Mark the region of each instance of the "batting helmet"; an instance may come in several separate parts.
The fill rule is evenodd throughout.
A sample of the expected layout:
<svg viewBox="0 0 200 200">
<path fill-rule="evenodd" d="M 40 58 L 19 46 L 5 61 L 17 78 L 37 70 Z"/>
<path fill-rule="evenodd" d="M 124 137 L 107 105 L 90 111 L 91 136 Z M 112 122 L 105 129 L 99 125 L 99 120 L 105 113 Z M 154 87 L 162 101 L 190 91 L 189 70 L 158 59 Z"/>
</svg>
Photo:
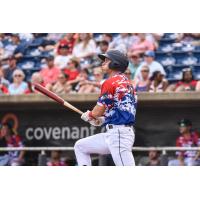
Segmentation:
<svg viewBox="0 0 200 200">
<path fill-rule="evenodd" d="M 115 70 L 123 72 L 125 72 L 127 68 L 129 63 L 128 59 L 123 53 L 118 50 L 110 50 L 108 51 L 104 54 L 99 54 L 98 57 L 102 60 L 104 61 L 106 57 L 107 58 L 111 60 L 111 61 L 109 65 L 109 68 Z"/>
</svg>

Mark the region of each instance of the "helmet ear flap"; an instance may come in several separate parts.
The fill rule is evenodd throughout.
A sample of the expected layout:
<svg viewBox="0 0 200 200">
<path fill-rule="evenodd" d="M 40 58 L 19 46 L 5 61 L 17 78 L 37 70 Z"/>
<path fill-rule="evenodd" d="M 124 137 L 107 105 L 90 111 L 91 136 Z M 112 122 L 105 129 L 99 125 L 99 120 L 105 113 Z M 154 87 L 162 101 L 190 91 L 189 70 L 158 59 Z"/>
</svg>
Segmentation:
<svg viewBox="0 0 200 200">
<path fill-rule="evenodd" d="M 109 68 L 112 69 L 118 69 L 120 67 L 118 63 L 119 62 L 111 61 L 109 64 Z"/>
</svg>

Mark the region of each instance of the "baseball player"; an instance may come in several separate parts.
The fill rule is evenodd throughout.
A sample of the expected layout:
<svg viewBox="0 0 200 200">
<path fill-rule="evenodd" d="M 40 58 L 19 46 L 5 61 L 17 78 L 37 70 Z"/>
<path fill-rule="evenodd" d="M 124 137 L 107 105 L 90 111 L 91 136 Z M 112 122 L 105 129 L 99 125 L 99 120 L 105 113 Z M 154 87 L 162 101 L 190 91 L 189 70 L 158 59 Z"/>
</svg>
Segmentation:
<svg viewBox="0 0 200 200">
<path fill-rule="evenodd" d="M 115 165 L 120 166 L 134 166 L 135 164 L 134 158 L 132 154 L 132 147 L 134 143 L 135 138 L 134 129 L 133 124 L 134 126 L 136 112 L 137 98 L 132 85 L 124 73 L 127 68 L 129 63 L 127 58 L 124 54 L 117 50 L 110 50 L 103 54 L 99 54 L 99 57 L 103 62 L 101 67 L 104 73 L 108 73 L 109 77 L 102 85 L 101 89 L 101 93 L 96 105 L 93 109 L 82 114 L 81 119 L 88 122 L 92 125 L 97 126 L 103 125 L 107 128 L 105 133 L 101 133 L 81 139 L 76 142 L 74 147 L 77 160 L 79 166 L 91 166 L 91 159 L 90 154 L 111 154 Z"/>
</svg>

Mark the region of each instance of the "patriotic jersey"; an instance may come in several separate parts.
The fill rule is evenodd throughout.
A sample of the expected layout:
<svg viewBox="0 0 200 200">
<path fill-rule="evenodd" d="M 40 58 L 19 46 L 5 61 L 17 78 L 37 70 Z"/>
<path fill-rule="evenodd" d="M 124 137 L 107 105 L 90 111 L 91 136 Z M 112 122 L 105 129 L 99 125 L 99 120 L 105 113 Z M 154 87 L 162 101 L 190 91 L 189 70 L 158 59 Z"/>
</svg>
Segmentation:
<svg viewBox="0 0 200 200">
<path fill-rule="evenodd" d="M 176 141 L 176 146 L 179 147 L 189 147 L 198 146 L 199 140 L 198 133 L 196 132 L 191 132 L 191 133 L 187 138 L 183 136 L 178 137 L 178 139 Z M 178 155 L 182 154 L 184 157 L 194 157 L 196 155 L 196 151 L 183 151 L 181 152 L 176 152 L 177 156 Z"/>
<path fill-rule="evenodd" d="M 98 100 L 97 104 L 106 108 L 105 115 L 105 121 L 104 125 L 110 124 L 117 125 L 132 125 L 135 123 L 135 119 L 137 102 L 137 97 L 133 87 L 131 83 L 128 79 L 124 74 L 118 74 L 106 80 L 103 84 L 101 88 L 101 94 Z"/>
</svg>

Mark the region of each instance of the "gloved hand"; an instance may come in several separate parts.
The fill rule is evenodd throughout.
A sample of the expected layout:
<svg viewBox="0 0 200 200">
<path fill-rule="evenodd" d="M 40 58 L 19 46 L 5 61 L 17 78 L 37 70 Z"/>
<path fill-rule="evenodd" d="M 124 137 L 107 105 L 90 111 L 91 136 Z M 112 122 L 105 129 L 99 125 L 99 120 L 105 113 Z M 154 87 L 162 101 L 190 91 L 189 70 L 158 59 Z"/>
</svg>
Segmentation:
<svg viewBox="0 0 200 200">
<path fill-rule="evenodd" d="M 92 112 L 88 110 L 81 115 L 81 119 L 87 122 L 88 122 L 92 120 L 93 120 L 95 119 L 91 117 L 90 112 Z"/>
<path fill-rule="evenodd" d="M 96 119 L 92 117 L 91 113 L 92 112 L 88 110 L 88 111 L 84 113 L 81 115 L 81 119 L 83 119 L 85 121 L 90 123 L 91 125 L 96 126 L 100 126 L 104 123 L 105 119 L 104 117 L 99 117 Z"/>
<path fill-rule="evenodd" d="M 90 124 L 94 126 L 100 126 L 105 122 L 105 118 L 103 117 L 99 117 L 96 119 L 92 119 L 94 120 L 89 121 Z"/>
</svg>

